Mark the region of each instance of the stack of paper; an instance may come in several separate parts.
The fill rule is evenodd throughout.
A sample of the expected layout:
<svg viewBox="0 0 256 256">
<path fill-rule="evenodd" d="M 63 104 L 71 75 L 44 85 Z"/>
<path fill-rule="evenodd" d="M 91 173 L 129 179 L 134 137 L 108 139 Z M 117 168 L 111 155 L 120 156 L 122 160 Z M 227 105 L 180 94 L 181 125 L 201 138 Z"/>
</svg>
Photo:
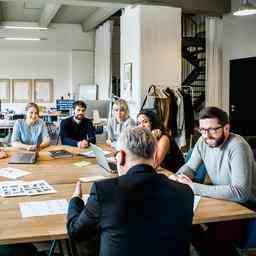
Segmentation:
<svg viewBox="0 0 256 256">
<path fill-rule="evenodd" d="M 29 195 L 39 195 L 43 194 L 56 193 L 52 186 L 50 186 L 47 182 L 43 180 L 38 180 L 40 181 L 25 182 L 21 181 L 5 182 L 0 182 L 0 195 L 3 197 L 24 196 Z"/>
<path fill-rule="evenodd" d="M 22 218 L 40 216 L 54 215 L 61 214 L 66 214 L 68 209 L 68 203 L 66 199 L 61 199 L 59 200 L 40 201 L 34 202 L 29 202 L 19 203 Z"/>
<path fill-rule="evenodd" d="M 96 157 L 94 151 L 90 150 L 92 151 L 80 152 L 80 155 L 85 156 L 89 158 L 95 158 Z M 111 153 L 110 151 L 103 151 L 105 155 L 107 155 Z"/>
<path fill-rule="evenodd" d="M 83 194 L 82 198 L 85 204 L 86 204 L 90 195 L 88 194 Z"/>
<path fill-rule="evenodd" d="M 23 176 L 30 174 L 30 172 L 10 167 L 8 167 L 0 169 L 0 176 L 5 177 L 11 179 L 16 179 Z"/>
<path fill-rule="evenodd" d="M 94 176 L 86 177 L 79 178 L 79 180 L 82 182 L 86 182 L 84 183 L 88 182 L 92 182 L 104 179 L 108 178 L 107 177 L 99 175 L 98 176 Z"/>
<path fill-rule="evenodd" d="M 198 205 L 201 198 L 201 196 L 195 195 L 194 198 L 194 202 L 193 211 L 195 212 L 196 209 Z"/>
</svg>

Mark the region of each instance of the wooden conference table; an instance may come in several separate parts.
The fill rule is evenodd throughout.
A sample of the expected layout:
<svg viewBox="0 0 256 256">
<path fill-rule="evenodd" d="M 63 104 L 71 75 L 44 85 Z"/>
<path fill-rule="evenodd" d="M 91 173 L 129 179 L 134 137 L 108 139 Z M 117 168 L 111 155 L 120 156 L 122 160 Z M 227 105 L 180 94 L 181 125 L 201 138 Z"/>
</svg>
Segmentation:
<svg viewBox="0 0 256 256">
<path fill-rule="evenodd" d="M 42 201 L 54 199 L 69 199 L 74 191 L 76 181 L 81 177 L 104 174 L 99 166 L 96 165 L 94 159 L 89 159 L 79 156 L 75 156 L 71 159 L 53 159 L 47 156 L 47 151 L 54 148 L 52 147 L 40 152 L 38 164 L 32 165 L 17 165 L 19 169 L 31 171 L 31 174 L 21 180 L 30 180 L 43 179 L 47 180 L 49 184 L 53 185 L 57 193 L 48 195 L 5 198 L 0 198 L 0 244 L 10 244 L 26 242 L 32 242 L 54 240 L 58 240 L 67 238 L 66 223 L 66 215 L 56 215 L 40 217 L 22 218 L 19 207 L 19 202 Z M 208 198 L 202 198 L 195 212 L 193 222 L 194 224 L 214 222 L 230 220 L 256 217 L 256 213 L 238 204 L 233 202 Z M 82 160 L 91 161 L 92 165 L 84 167 L 75 167 L 74 163 Z M 88 193 L 92 183 L 82 183 L 83 193 Z M 9 159 L 0 161 L 0 168 L 6 167 Z M 76 153 L 78 149 L 69 147 L 57 147 L 64 148 Z M 12 155 L 12 149 L 8 152 Z"/>
</svg>

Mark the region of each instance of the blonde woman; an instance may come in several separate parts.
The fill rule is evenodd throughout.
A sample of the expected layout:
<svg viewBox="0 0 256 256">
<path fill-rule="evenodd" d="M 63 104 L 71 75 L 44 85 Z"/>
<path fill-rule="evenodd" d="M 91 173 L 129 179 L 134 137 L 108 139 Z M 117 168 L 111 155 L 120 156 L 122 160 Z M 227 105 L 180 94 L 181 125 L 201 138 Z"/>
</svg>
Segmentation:
<svg viewBox="0 0 256 256">
<path fill-rule="evenodd" d="M 33 103 L 29 103 L 26 107 L 26 119 L 22 120 L 18 120 L 16 121 L 13 129 L 12 140 L 12 146 L 16 148 L 27 149 L 25 150 L 31 151 L 35 151 L 38 145 L 40 150 L 48 146 L 50 141 L 46 125 L 45 125 L 44 121 L 39 118 L 39 108 L 37 104 Z"/>
<path fill-rule="evenodd" d="M 135 121 L 131 118 L 129 116 L 129 111 L 128 106 L 125 100 L 121 99 L 119 99 L 114 103 L 113 108 L 113 112 L 114 112 L 113 116 L 108 122 L 107 128 L 108 138 L 106 142 L 109 145 L 114 147 L 118 138 L 122 131 L 124 129 L 135 126 Z"/>
</svg>

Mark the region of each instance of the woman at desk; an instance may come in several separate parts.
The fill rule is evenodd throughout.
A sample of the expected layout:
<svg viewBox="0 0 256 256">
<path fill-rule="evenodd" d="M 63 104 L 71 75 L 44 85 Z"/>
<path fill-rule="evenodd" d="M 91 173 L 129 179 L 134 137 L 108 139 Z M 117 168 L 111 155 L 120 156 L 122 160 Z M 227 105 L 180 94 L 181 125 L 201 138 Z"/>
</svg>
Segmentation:
<svg viewBox="0 0 256 256">
<path fill-rule="evenodd" d="M 29 103 L 26 107 L 26 119 L 22 120 L 18 120 L 16 121 L 13 129 L 12 140 L 12 146 L 16 148 L 27 149 L 25 150 L 31 151 L 35 151 L 39 145 L 39 149 L 42 149 L 48 146 L 49 146 L 50 139 L 48 133 L 47 128 L 44 122 L 44 121 L 39 118 L 39 108 L 37 104 L 33 103 Z"/>
<path fill-rule="evenodd" d="M 138 126 L 145 128 L 150 129 L 153 134 L 158 141 L 157 146 L 156 163 L 156 167 L 160 166 L 175 173 L 185 162 L 181 151 L 176 143 L 170 136 L 163 128 L 158 117 L 153 111 L 147 110 L 142 110 L 137 117 Z"/>
<path fill-rule="evenodd" d="M 129 117 L 129 111 L 128 106 L 125 100 L 121 99 L 119 99 L 114 103 L 113 107 L 114 115 L 108 122 L 107 128 L 108 138 L 106 142 L 109 145 L 115 147 L 116 142 L 123 129 L 125 129 L 129 127 L 135 126 L 135 123 L 133 119 Z"/>
</svg>

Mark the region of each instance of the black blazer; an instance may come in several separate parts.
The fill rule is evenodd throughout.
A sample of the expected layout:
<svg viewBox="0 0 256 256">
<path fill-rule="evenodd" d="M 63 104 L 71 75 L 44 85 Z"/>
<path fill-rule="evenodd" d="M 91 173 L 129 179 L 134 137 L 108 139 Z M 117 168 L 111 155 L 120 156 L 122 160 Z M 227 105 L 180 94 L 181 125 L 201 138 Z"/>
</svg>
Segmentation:
<svg viewBox="0 0 256 256">
<path fill-rule="evenodd" d="M 109 256 L 140 256 L 144 255 L 151 256 L 165 256 L 176 255 L 178 256 L 189 255 L 189 245 L 191 237 L 191 232 L 193 213 L 193 204 L 194 196 L 190 187 L 170 180 L 163 174 L 157 174 L 151 166 L 147 165 L 137 165 L 129 170 L 127 174 L 120 177 L 97 182 L 93 184 L 88 202 L 85 206 L 82 200 L 78 197 L 74 197 L 69 203 L 67 228 L 70 238 L 75 241 L 87 240 L 97 227 L 99 227 L 100 237 L 100 255 Z"/>
</svg>

